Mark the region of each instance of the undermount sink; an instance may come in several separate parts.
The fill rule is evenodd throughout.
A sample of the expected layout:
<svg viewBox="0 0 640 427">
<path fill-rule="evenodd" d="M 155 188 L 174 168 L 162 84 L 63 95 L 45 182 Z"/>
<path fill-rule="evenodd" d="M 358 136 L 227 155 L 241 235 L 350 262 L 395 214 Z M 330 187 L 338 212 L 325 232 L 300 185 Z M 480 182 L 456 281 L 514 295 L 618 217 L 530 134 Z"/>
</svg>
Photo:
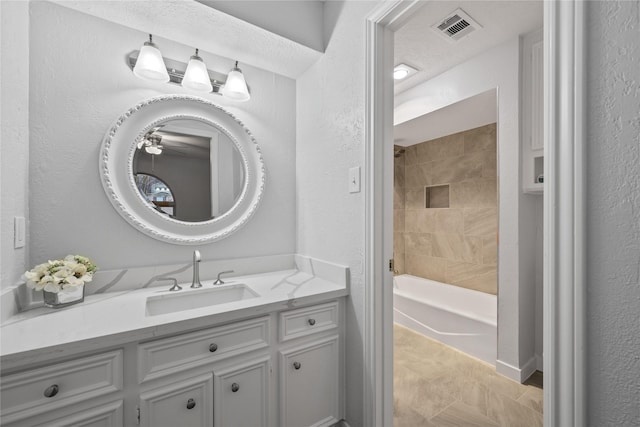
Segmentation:
<svg viewBox="0 0 640 427">
<path fill-rule="evenodd" d="M 206 289 L 178 291 L 162 295 L 148 297 L 146 303 L 146 315 L 151 316 L 165 314 L 217 305 L 245 300 L 260 296 L 245 284 L 230 284 L 223 287 Z"/>
</svg>

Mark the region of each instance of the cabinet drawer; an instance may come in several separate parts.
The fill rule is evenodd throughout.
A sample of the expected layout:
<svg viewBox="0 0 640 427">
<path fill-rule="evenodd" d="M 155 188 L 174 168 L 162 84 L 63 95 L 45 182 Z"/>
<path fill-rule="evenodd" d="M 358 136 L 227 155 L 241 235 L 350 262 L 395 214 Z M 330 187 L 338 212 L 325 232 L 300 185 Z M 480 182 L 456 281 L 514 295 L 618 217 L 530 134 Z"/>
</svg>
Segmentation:
<svg viewBox="0 0 640 427">
<path fill-rule="evenodd" d="M 140 383 L 171 374 L 179 371 L 255 350 L 268 347 L 270 322 L 269 316 L 246 321 L 158 340 L 140 344 L 138 354 L 138 378 Z"/>
<path fill-rule="evenodd" d="M 90 408 L 85 408 L 75 414 L 65 417 L 39 424 L 35 427 L 64 427 L 71 426 L 94 427 L 119 427 L 123 425 L 123 399 L 109 404 Z M 34 424 L 27 424 L 31 426 Z"/>
<path fill-rule="evenodd" d="M 338 322 L 338 302 L 335 301 L 330 303 L 324 304 L 292 310 L 280 313 L 279 338 L 281 342 L 309 335 L 318 332 L 337 328 Z"/>
<path fill-rule="evenodd" d="M 0 392 L 2 396 L 1 406 L 2 410 L 2 424 L 8 423 L 73 404 L 73 405 L 112 392 L 122 390 L 123 385 L 122 350 L 77 359 L 66 362 L 9 375 L 3 377 Z"/>
</svg>

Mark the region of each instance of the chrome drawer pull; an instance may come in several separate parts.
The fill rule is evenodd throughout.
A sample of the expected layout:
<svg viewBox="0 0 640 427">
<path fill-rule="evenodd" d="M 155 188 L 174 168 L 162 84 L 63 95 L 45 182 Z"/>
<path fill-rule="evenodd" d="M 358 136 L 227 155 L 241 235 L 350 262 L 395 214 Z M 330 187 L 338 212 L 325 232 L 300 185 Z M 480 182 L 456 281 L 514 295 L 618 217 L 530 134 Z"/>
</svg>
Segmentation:
<svg viewBox="0 0 640 427">
<path fill-rule="evenodd" d="M 298 370 L 302 367 L 301 366 L 300 362 L 294 362 L 293 365 L 296 370 Z"/>
<path fill-rule="evenodd" d="M 189 410 L 193 409 L 196 405 L 196 403 L 194 399 L 190 398 L 188 401 L 186 406 L 188 410 Z"/>
<path fill-rule="evenodd" d="M 209 347 L 209 351 L 213 353 L 214 352 L 218 349 L 218 345 L 214 343 L 211 343 Z"/>
<path fill-rule="evenodd" d="M 48 398 L 54 397 L 58 393 L 59 389 L 59 386 L 55 384 L 50 386 L 44 391 L 44 396 Z"/>
<path fill-rule="evenodd" d="M 233 391 L 234 393 L 238 391 L 239 389 L 239 385 L 237 383 L 233 383 L 231 386 L 232 393 Z"/>
<path fill-rule="evenodd" d="M 316 320 L 312 318 L 308 320 L 309 325 L 313 326 L 314 324 L 315 326 Z"/>
</svg>

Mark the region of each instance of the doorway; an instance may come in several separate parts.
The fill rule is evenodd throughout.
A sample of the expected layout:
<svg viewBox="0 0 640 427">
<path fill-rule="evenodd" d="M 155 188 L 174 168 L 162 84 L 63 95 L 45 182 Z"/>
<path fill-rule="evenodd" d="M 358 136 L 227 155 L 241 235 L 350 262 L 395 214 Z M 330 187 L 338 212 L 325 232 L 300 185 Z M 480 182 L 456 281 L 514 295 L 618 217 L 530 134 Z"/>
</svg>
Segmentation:
<svg viewBox="0 0 640 427">
<path fill-rule="evenodd" d="M 584 233 L 580 227 L 584 222 L 582 181 L 584 176 L 582 134 L 582 67 L 575 67 L 575 61 L 583 61 L 582 49 L 584 13 L 582 4 L 571 2 L 545 3 L 545 145 L 546 161 L 544 166 L 545 186 L 545 301 L 545 424 L 550 425 L 574 425 L 584 421 L 584 396 L 581 388 L 584 380 L 584 359 L 576 349 L 581 347 L 583 334 L 584 288 L 583 284 L 584 256 L 580 249 Z M 391 137 L 392 87 L 386 77 L 393 67 L 393 33 L 422 5 L 418 2 L 397 2 L 382 5 L 367 19 L 367 93 L 368 97 L 366 158 L 367 208 L 366 277 L 371 286 L 367 287 L 366 306 L 365 366 L 370 387 L 365 388 L 365 421 L 367 425 L 392 425 L 392 336 L 391 273 L 387 271 L 392 235 L 390 224 L 391 205 L 384 203 L 391 193 L 389 175 L 393 169 L 391 151 L 385 154 L 386 142 Z M 563 244 L 557 227 L 559 223 L 575 232 L 571 244 Z M 557 376 L 556 365 L 575 366 L 573 370 Z M 569 103 L 571 108 L 559 110 L 561 99 L 565 107 Z M 558 285 L 560 276 L 564 279 L 562 291 Z M 558 336 L 563 337 L 559 346 Z"/>
</svg>

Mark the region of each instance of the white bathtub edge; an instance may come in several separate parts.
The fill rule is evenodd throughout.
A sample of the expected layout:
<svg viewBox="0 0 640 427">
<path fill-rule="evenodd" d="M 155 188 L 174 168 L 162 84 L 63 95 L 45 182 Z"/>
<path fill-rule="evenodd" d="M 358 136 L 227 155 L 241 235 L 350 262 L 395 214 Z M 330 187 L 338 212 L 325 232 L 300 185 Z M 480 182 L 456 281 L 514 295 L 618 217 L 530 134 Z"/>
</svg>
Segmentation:
<svg viewBox="0 0 640 427">
<path fill-rule="evenodd" d="M 528 379 L 536 370 L 537 361 L 535 356 L 531 358 L 520 368 L 515 367 L 500 360 L 496 360 L 496 372 L 508 378 L 518 382 L 522 383 Z"/>
</svg>

